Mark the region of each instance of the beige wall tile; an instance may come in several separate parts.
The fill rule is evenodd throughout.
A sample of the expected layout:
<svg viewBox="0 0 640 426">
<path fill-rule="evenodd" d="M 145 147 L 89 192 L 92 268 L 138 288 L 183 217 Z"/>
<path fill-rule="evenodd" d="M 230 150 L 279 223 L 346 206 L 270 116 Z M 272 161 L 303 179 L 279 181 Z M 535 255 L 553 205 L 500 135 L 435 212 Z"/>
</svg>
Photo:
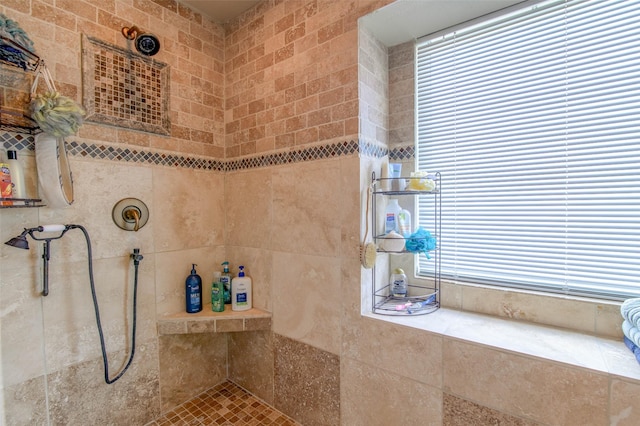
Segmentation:
<svg viewBox="0 0 640 426">
<path fill-rule="evenodd" d="M 293 254 L 274 252 L 273 260 L 273 330 L 277 333 L 339 355 L 341 342 L 340 329 L 341 304 L 340 283 L 340 261 L 330 257 Z"/>
<path fill-rule="evenodd" d="M 17 384 L 1 388 L 3 399 L 0 407 L 4 408 L 2 419 L 7 425 L 30 425 L 34 424 L 43 425 L 48 423 L 45 390 L 46 389 L 44 375 L 39 377 L 23 381 Z"/>
<path fill-rule="evenodd" d="M 229 173 L 225 177 L 224 202 L 224 211 L 226 219 L 225 228 L 225 243 L 232 246 L 239 246 L 261 248 L 269 248 L 271 239 L 273 208 L 272 181 L 272 171 L 265 168 Z"/>
<path fill-rule="evenodd" d="M 282 336 L 275 333 L 274 338 L 274 393 L 275 407 L 305 425 L 312 426 L 330 426 L 340 424 L 340 360 L 338 356 L 333 354 Z"/>
<path fill-rule="evenodd" d="M 185 311 L 185 280 L 190 273 L 192 264 L 196 264 L 196 270 L 202 279 L 203 287 L 203 299 L 205 303 L 210 302 L 210 290 L 214 271 L 222 271 L 221 263 L 225 260 L 224 248 L 204 248 L 156 253 L 156 308 L 158 317 Z"/>
<path fill-rule="evenodd" d="M 97 424 L 144 424 L 159 416 L 161 410 L 159 388 L 158 353 L 157 341 L 137 343 L 136 353 L 131 366 L 117 382 L 108 386 L 104 380 L 104 372 L 101 359 L 96 358 L 71 365 L 50 374 L 47 379 L 49 411 L 51 424 L 86 424 L 88 417 Z M 126 350 L 110 354 L 111 359 L 126 359 Z M 115 366 L 110 366 L 110 378 L 113 379 L 119 371 Z"/>
<path fill-rule="evenodd" d="M 50 264 L 49 295 L 43 299 L 44 331 L 45 350 L 47 355 L 47 369 L 58 370 L 73 363 L 100 356 L 100 346 L 86 261 L 64 262 L 62 256 L 57 263 L 52 255 L 53 260 Z M 93 261 L 94 279 L 101 321 L 106 347 L 109 352 L 123 350 L 129 347 L 131 337 L 134 278 L 129 256 Z M 140 265 L 137 294 L 136 340 L 142 342 L 154 339 L 156 332 L 154 262 L 153 255 L 147 255 Z"/>
<path fill-rule="evenodd" d="M 226 380 L 227 339 L 225 333 L 204 333 L 202 334 L 173 335 L 159 336 L 159 358 L 161 406 L 163 412 L 175 407 L 204 391 Z"/>
<path fill-rule="evenodd" d="M 444 413 L 442 426 L 465 426 L 475 424 L 497 424 L 505 426 L 536 426 L 538 423 L 503 414 L 498 411 L 467 401 L 446 393 L 444 394 L 443 409 Z"/>
<path fill-rule="evenodd" d="M 229 333 L 228 338 L 229 379 L 270 404 L 274 405 L 274 359 L 273 336 L 271 331 L 251 331 L 253 332 Z"/>
<path fill-rule="evenodd" d="M 443 381 L 444 389 L 461 397 L 510 415 L 523 417 L 546 424 L 584 424 L 603 425 L 607 423 L 608 390 L 608 378 L 603 375 L 542 360 L 529 358 L 448 339 L 445 339 L 443 349 Z"/>
<path fill-rule="evenodd" d="M 611 381 L 610 412 L 609 424 L 619 426 L 632 426 L 637 424 L 638 414 L 640 411 L 640 402 L 637 397 L 640 388 L 640 384 L 614 379 Z"/>
<path fill-rule="evenodd" d="M 391 374 L 404 377 L 439 388 L 442 386 L 442 336 L 407 327 L 402 327 L 383 321 L 366 318 L 343 325 L 343 349 L 342 356 L 371 365 L 375 365 Z"/>
<path fill-rule="evenodd" d="M 18 257 L 12 256 L 13 262 L 20 265 L 12 266 L 7 265 L 7 257 L 3 257 L 0 269 L 0 336 L 1 342 L 0 367 L 1 377 L 0 388 L 4 387 L 8 388 L 12 386 L 44 374 L 45 366 L 43 355 L 43 322 L 40 297 L 38 292 L 41 288 L 41 280 L 38 271 L 39 262 L 30 254 L 34 251 L 26 251 L 4 246 L 23 256 Z M 3 230 L 6 224 L 2 221 Z"/>
<path fill-rule="evenodd" d="M 90 161 L 79 161 L 72 157 L 70 162 L 74 180 L 74 202 L 72 207 L 64 209 L 39 208 L 40 224 L 78 224 L 83 226 L 90 235 L 94 258 L 106 258 L 126 255 L 134 247 L 141 248 L 143 252 L 153 250 L 154 244 L 153 225 L 158 217 L 151 194 L 152 190 L 151 169 L 136 167 L 114 162 Z M 111 213 L 117 202 L 124 198 L 137 198 L 144 202 L 150 210 L 149 223 L 137 232 L 123 231 L 114 224 Z M 65 237 L 55 242 L 52 257 L 74 261 L 86 259 L 86 247 L 81 230 L 71 230 Z"/>
<path fill-rule="evenodd" d="M 226 252 L 227 260 L 229 260 L 233 275 L 237 277 L 238 268 L 239 264 L 245 266 L 245 275 L 252 278 L 252 289 L 253 307 L 259 308 L 269 312 L 273 312 L 272 280 L 273 254 L 270 250 L 249 248 L 250 247 L 226 246 Z"/>
<path fill-rule="evenodd" d="M 526 294 L 498 289 L 488 289 L 484 287 L 464 286 L 463 291 L 463 309 L 476 312 L 531 322 L 568 328 L 590 333 L 595 333 L 595 308 L 592 303 L 568 298 L 553 298 L 543 295 Z"/>
<path fill-rule="evenodd" d="M 442 392 L 438 389 L 379 368 L 377 363 L 373 365 L 357 361 L 345 356 L 341 360 L 341 424 L 352 426 L 406 424 L 422 424 L 437 425 L 442 424 Z"/>
<path fill-rule="evenodd" d="M 339 253 L 341 237 L 341 226 L 339 213 L 340 205 L 340 163 L 335 160 L 324 160 L 276 168 L 273 172 L 272 183 L 273 187 L 272 240 L 271 248 L 280 251 L 329 256 L 334 256 Z"/>
<path fill-rule="evenodd" d="M 151 213 L 154 217 L 153 229 L 155 238 L 155 246 L 158 251 L 185 249 L 219 245 L 224 244 L 224 205 L 219 201 L 223 199 L 224 187 L 224 178 L 222 174 L 181 169 L 158 168 L 153 171 L 153 202 L 155 209 Z"/>
</svg>

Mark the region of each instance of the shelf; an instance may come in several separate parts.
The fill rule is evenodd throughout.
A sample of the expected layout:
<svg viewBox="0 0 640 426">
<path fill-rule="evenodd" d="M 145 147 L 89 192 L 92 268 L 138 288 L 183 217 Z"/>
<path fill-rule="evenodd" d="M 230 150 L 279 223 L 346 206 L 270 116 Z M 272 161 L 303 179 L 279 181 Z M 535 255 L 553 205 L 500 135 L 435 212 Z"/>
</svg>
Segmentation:
<svg viewBox="0 0 640 426">
<path fill-rule="evenodd" d="M 29 51 L 12 40 L 0 35 L 0 63 L 19 68 L 23 70 L 32 72 L 36 70 L 40 62 L 40 58 L 32 52 Z"/>
<path fill-rule="evenodd" d="M 159 335 L 237 332 L 263 330 L 270 330 L 272 313 L 256 308 L 245 311 L 233 311 L 230 305 L 225 305 L 225 312 L 213 312 L 211 309 L 211 304 L 205 304 L 201 312 L 191 314 L 184 312 L 174 314 L 158 319 L 157 323 Z"/>
<path fill-rule="evenodd" d="M 15 208 L 38 207 L 43 207 L 47 205 L 43 204 L 41 199 L 34 199 L 12 198 L 0 198 L 0 209 L 5 208 Z M 3 203 L 10 203 L 12 204 L 6 205 Z"/>
<path fill-rule="evenodd" d="M 4 131 L 18 133 L 29 134 L 33 135 L 41 132 L 41 130 L 36 123 L 32 119 L 21 112 L 5 109 L 0 107 L 0 128 Z"/>
<path fill-rule="evenodd" d="M 41 63 L 41 59 L 33 53 L 27 50 L 9 38 L 0 35 L 0 65 L 7 66 L 6 71 L 11 75 L 27 75 L 23 73 L 34 73 L 38 68 Z M 29 116 L 25 115 L 25 111 L 7 107 L 7 105 L 0 105 L 0 129 L 4 131 L 27 134 L 35 134 L 41 132 L 40 128 Z M 28 92 L 32 83 L 28 81 L 28 86 L 21 89 L 17 87 L 12 79 L 3 74 L 3 82 L 3 87 L 9 87 L 13 90 Z M 6 76 L 8 81 L 4 80 Z"/>
<path fill-rule="evenodd" d="M 376 251 L 380 253 L 395 255 L 409 255 L 424 254 L 433 264 L 433 276 L 425 281 L 419 281 L 407 282 L 408 296 L 399 298 L 391 295 L 391 287 L 385 276 L 380 282 L 376 278 L 376 265 L 372 269 L 372 302 L 371 307 L 372 313 L 393 316 L 422 315 L 434 312 L 440 308 L 440 286 L 441 282 L 440 255 L 441 217 L 441 176 L 439 172 L 417 176 L 393 178 L 377 178 L 372 174 L 371 192 L 376 195 L 372 199 L 371 220 L 374 230 L 379 230 L 378 204 L 381 200 L 390 196 L 423 196 L 432 197 L 433 203 L 433 225 L 420 224 L 423 232 L 419 234 L 415 231 L 408 237 L 389 237 L 385 234 L 380 234 L 375 231 L 373 239 L 377 246 Z M 399 244 L 384 244 L 391 241 L 404 243 L 401 250 L 388 250 L 383 247 L 400 249 Z M 412 251 L 406 249 L 406 242 L 411 242 L 410 247 Z M 398 187 L 405 187 L 401 190 L 397 190 Z M 422 248 L 422 251 L 414 251 Z"/>
<path fill-rule="evenodd" d="M 428 314 L 433 312 L 439 308 L 439 298 L 438 296 L 439 290 L 434 288 L 419 287 L 414 285 L 408 285 L 409 289 L 430 290 L 429 294 L 399 298 L 390 296 L 384 296 L 373 306 L 373 313 L 385 315 L 400 316 L 412 315 L 414 316 Z M 411 308 L 411 305 L 426 301 L 429 302 L 423 306 L 419 306 L 414 312 Z M 408 308 L 406 304 L 411 304 Z M 384 291 L 384 288 L 378 291 Z"/>
</svg>

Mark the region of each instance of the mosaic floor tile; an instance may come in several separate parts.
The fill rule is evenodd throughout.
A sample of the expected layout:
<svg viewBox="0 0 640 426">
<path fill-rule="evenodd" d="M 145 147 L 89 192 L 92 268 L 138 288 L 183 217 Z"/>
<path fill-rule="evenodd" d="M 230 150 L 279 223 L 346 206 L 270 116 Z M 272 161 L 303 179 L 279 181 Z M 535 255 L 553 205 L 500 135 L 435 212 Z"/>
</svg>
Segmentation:
<svg viewBox="0 0 640 426">
<path fill-rule="evenodd" d="M 283 426 L 300 426 L 300 424 L 233 383 L 227 381 L 204 392 L 145 426 L 172 426 L 176 425 L 185 426 L 213 425 L 236 426 L 260 426 L 264 425 Z"/>
</svg>

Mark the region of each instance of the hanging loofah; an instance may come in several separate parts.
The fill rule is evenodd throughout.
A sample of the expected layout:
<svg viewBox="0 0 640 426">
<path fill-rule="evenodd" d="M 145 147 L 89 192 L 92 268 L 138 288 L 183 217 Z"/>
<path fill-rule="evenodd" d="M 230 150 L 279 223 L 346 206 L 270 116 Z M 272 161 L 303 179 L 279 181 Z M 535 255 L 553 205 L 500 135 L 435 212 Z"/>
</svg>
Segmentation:
<svg viewBox="0 0 640 426">
<path fill-rule="evenodd" d="M 30 106 L 31 116 L 43 131 L 51 135 L 58 137 L 68 136 L 76 133 L 83 122 L 83 117 L 85 113 L 84 109 L 71 99 L 61 95 L 57 92 L 46 92 L 48 93 L 38 95 L 32 100 Z"/>
<path fill-rule="evenodd" d="M 44 132 L 57 137 L 65 137 L 76 133 L 83 122 L 85 110 L 73 100 L 57 92 L 52 78 L 43 61 L 41 61 L 36 78 L 32 87 L 31 101 L 29 109 L 32 117 Z M 47 92 L 43 94 L 36 94 L 39 76 L 42 75 L 48 88 Z"/>
</svg>

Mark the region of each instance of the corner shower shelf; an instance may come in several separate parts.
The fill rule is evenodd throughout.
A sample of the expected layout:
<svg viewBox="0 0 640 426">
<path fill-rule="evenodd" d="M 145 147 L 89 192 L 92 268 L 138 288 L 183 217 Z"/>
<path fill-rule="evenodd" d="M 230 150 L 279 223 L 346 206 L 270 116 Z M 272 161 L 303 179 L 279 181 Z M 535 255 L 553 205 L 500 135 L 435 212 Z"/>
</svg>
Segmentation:
<svg viewBox="0 0 640 426">
<path fill-rule="evenodd" d="M 42 204 L 42 199 L 34 199 L 12 198 L 0 198 L 0 208 L 14 208 L 37 207 L 44 207 L 46 204 Z M 4 205 L 5 202 L 10 202 L 10 205 Z"/>
<path fill-rule="evenodd" d="M 378 284 L 376 278 L 376 265 L 372 269 L 372 313 L 393 316 L 418 315 L 429 314 L 440 308 L 441 271 L 440 266 L 441 203 L 441 176 L 439 172 L 432 175 L 436 187 L 431 191 L 418 190 L 392 190 L 382 189 L 386 186 L 391 186 L 393 179 L 389 178 L 376 178 L 372 173 L 372 190 L 373 196 L 371 218 L 375 230 L 381 228 L 377 222 L 378 216 L 377 211 L 378 197 L 384 197 L 395 196 L 399 197 L 424 196 L 432 197 L 433 203 L 433 235 L 437 240 L 435 249 L 431 252 L 433 267 L 433 274 L 431 278 L 431 283 L 424 284 L 425 281 L 408 283 L 409 297 L 393 297 L 390 293 L 390 285 L 385 278 L 382 283 Z M 394 252 L 385 251 L 378 247 L 378 253 L 398 255 L 416 255 L 405 250 Z M 410 303 L 414 304 L 424 302 L 424 306 L 410 313 L 405 306 Z M 374 239 L 377 246 L 387 238 L 384 234 L 375 234 Z M 421 179 L 413 177 L 403 177 L 402 180 Z"/>
<path fill-rule="evenodd" d="M 174 314 L 158 319 L 157 323 L 159 335 L 209 333 L 237 332 L 263 330 L 270 330 L 272 313 L 256 308 L 245 311 L 232 311 L 230 305 L 225 305 L 225 312 L 213 312 L 211 309 L 211 304 L 205 304 L 201 312 L 191 314 L 184 312 Z"/>
<path fill-rule="evenodd" d="M 41 62 L 40 58 L 32 52 L 27 50 L 12 40 L 0 35 L 0 65 L 7 66 L 13 68 L 17 68 L 27 73 L 32 73 L 36 71 Z M 28 116 L 21 111 L 13 110 L 0 105 L 0 130 L 11 132 L 27 134 L 35 134 L 41 132 L 37 124 Z"/>
</svg>

